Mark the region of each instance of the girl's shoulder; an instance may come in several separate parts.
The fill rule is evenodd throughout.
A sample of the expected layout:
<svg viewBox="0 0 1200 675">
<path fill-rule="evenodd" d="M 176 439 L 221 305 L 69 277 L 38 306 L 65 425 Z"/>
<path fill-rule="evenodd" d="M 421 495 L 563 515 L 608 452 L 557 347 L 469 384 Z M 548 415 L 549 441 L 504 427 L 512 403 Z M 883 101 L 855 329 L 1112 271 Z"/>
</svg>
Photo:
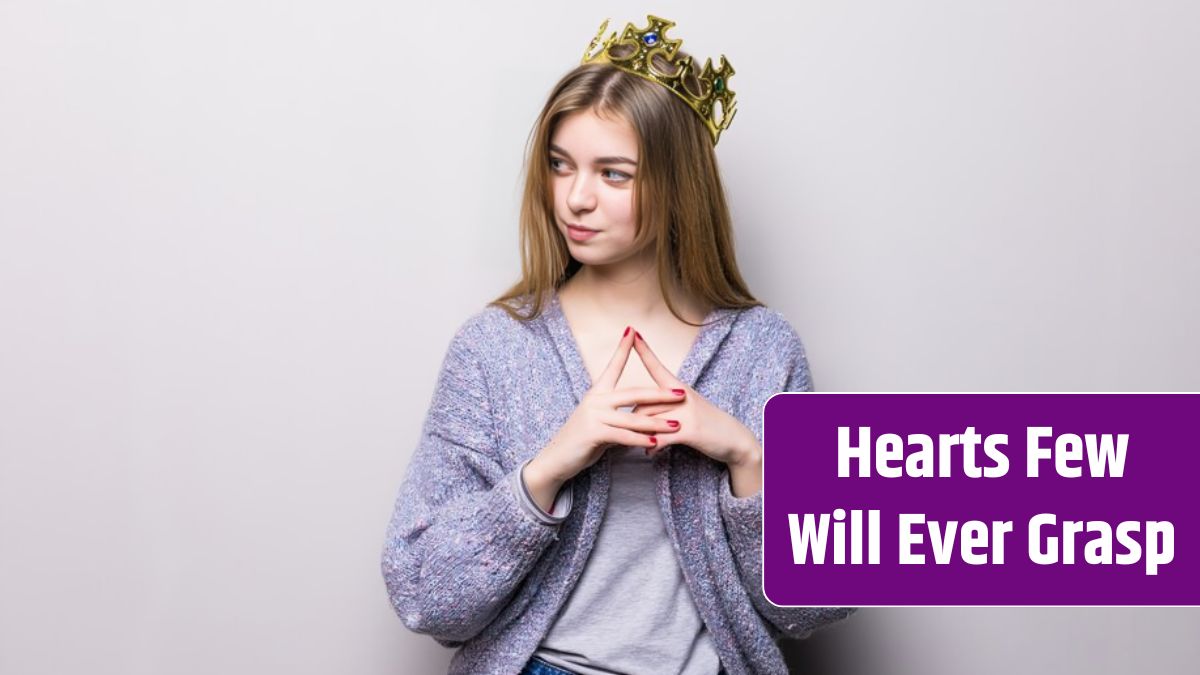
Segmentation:
<svg viewBox="0 0 1200 675">
<path fill-rule="evenodd" d="M 805 358 L 805 347 L 799 331 L 779 310 L 763 305 L 739 310 L 737 319 L 731 331 L 738 336 L 737 342 L 745 351 L 755 353 L 759 359 L 777 359 L 781 362 L 791 362 L 798 358 Z"/>
<path fill-rule="evenodd" d="M 790 321 L 778 309 L 762 305 L 739 310 L 735 330 L 752 333 L 757 338 L 767 340 L 799 340 L 799 333 Z"/>
<path fill-rule="evenodd" d="M 548 307 L 543 305 L 541 315 L 524 321 L 515 317 L 502 307 L 491 303 L 478 310 L 463 321 L 456 331 L 453 342 L 472 351 L 491 351 L 508 348 L 519 342 L 528 339 L 531 331 L 536 331 L 536 327 L 544 323 Z M 527 296 L 521 297 L 504 303 L 521 315 L 528 316 L 532 308 L 532 304 Z"/>
</svg>

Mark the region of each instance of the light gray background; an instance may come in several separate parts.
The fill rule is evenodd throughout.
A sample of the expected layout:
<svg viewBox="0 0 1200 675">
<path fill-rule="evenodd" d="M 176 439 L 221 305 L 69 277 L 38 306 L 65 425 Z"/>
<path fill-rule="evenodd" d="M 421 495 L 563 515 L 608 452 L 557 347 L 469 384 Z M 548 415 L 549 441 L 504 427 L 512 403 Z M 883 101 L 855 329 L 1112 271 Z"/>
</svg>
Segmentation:
<svg viewBox="0 0 1200 675">
<path fill-rule="evenodd" d="M 552 83 L 574 64 L 606 15 L 617 29 L 652 12 L 679 22 L 675 34 L 699 56 L 727 53 L 736 68 L 739 115 L 718 148 L 737 225 L 738 256 L 754 292 L 790 319 L 806 340 L 818 389 L 842 391 L 1198 391 L 1200 118 L 1199 7 L 1191 2 L 660 2 L 463 4 L 238 0 L 85 2 L 0 0 L 0 673 L 442 673 L 449 653 L 405 629 L 389 607 L 377 565 L 384 529 L 451 334 L 516 276 L 518 179 L 526 135 Z M 884 674 L 1196 672 L 1200 609 L 870 609 L 798 650 L 816 671 Z"/>
</svg>

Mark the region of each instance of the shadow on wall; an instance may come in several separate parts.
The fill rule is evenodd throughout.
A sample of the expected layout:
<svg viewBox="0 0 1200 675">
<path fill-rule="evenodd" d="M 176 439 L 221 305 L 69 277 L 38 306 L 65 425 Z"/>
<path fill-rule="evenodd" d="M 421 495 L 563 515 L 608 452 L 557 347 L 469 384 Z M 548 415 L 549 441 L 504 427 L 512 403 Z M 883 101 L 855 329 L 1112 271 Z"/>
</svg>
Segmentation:
<svg viewBox="0 0 1200 675">
<path fill-rule="evenodd" d="M 854 650 L 852 625 L 854 618 L 862 614 L 862 609 L 850 618 L 850 619 L 814 632 L 809 638 L 800 640 L 783 640 L 779 644 L 790 674 L 797 675 L 861 675 L 857 661 L 850 657 Z"/>
</svg>

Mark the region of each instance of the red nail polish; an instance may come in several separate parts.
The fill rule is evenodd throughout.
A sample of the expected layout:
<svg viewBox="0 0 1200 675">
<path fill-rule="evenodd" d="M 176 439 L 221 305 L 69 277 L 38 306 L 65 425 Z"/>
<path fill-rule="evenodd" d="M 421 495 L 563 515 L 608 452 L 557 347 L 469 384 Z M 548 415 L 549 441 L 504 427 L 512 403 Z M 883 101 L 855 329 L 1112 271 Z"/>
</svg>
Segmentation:
<svg viewBox="0 0 1200 675">
<path fill-rule="evenodd" d="M 667 423 L 673 428 L 678 428 L 679 426 L 679 422 L 675 420 L 667 420 Z"/>
<path fill-rule="evenodd" d="M 672 389 L 673 393 L 679 396 L 682 396 L 686 394 L 685 390 L 681 389 Z"/>
<path fill-rule="evenodd" d="M 657 440 L 655 436 L 651 436 L 650 435 L 649 440 L 652 444 L 652 445 L 656 445 L 657 444 Z"/>
<path fill-rule="evenodd" d="M 635 335 L 637 339 L 642 340 L 643 340 L 642 335 L 641 337 L 640 332 L 635 331 Z"/>
<path fill-rule="evenodd" d="M 625 330 L 622 337 L 623 337 L 627 336 L 630 330 L 630 328 L 628 325 L 625 329 Z"/>
</svg>

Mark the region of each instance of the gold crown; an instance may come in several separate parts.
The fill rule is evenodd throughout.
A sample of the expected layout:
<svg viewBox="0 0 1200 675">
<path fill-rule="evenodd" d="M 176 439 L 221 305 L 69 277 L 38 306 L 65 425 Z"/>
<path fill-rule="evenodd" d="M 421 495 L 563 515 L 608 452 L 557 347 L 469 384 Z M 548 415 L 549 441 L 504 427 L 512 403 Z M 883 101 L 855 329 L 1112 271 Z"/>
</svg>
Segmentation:
<svg viewBox="0 0 1200 675">
<path fill-rule="evenodd" d="M 628 22 L 619 40 L 615 32 L 600 42 L 610 20 L 605 20 L 584 54 L 581 64 L 596 63 L 608 63 L 622 70 L 663 85 L 676 94 L 700 116 L 710 131 L 715 146 L 722 131 L 728 128 L 736 113 L 735 93 L 728 88 L 728 80 L 735 72 L 724 56 L 720 55 L 720 67 L 713 69 L 711 58 L 707 59 L 699 75 L 694 75 L 691 55 L 676 61 L 676 55 L 683 41 L 668 39 L 664 33 L 676 23 L 648 14 L 648 27 L 641 29 Z M 654 66 L 653 57 L 660 54 L 677 70 L 669 73 L 662 72 Z"/>
</svg>

